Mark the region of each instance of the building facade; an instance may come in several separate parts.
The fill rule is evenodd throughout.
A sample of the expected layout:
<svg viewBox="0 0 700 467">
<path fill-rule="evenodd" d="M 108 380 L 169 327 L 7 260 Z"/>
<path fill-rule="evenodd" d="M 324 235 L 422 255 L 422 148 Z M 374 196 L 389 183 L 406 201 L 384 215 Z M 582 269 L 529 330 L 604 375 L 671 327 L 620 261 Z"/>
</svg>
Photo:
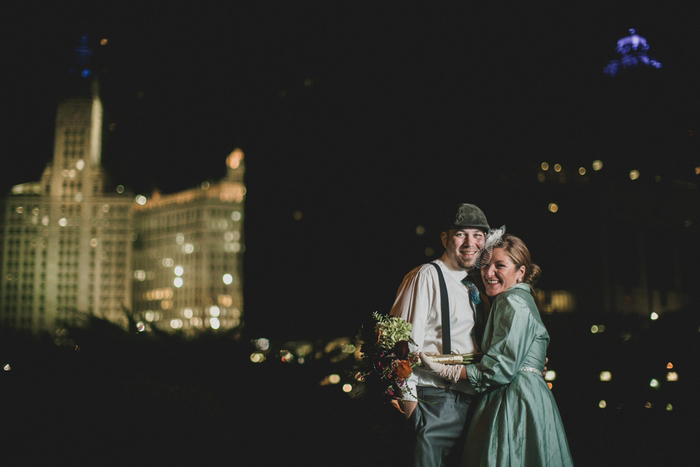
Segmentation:
<svg viewBox="0 0 700 467">
<path fill-rule="evenodd" d="M 100 163 L 101 151 L 102 107 L 96 82 L 89 80 L 89 73 L 79 78 L 88 80 L 73 90 L 70 97 L 59 102 L 56 120 L 53 158 L 44 171 L 40 181 L 16 185 L 3 202 L 0 224 L 0 271 L 2 279 L 0 294 L 0 324 L 34 332 L 48 331 L 60 337 L 67 327 L 80 324 L 87 312 L 122 324 L 126 323 L 125 311 L 131 308 L 132 197 L 126 194 L 105 195 L 103 186 L 104 174 Z"/>
<path fill-rule="evenodd" d="M 189 332 L 206 329 L 233 329 L 242 325 L 243 302 L 242 271 L 244 246 L 243 239 L 244 202 L 245 195 L 243 152 L 237 148 L 227 158 L 227 176 L 217 183 L 205 182 L 198 188 L 167 195 L 154 194 L 150 199 L 138 198 L 135 208 L 134 277 L 134 313 L 146 325 L 169 331 L 178 330 Z"/>
<path fill-rule="evenodd" d="M 138 320 L 141 331 L 151 326 L 168 331 L 183 330 L 189 332 L 206 329 L 232 329 L 241 326 L 243 305 L 242 274 L 244 200 L 245 196 L 243 152 L 237 148 L 226 159 L 227 175 L 217 183 L 205 182 L 198 188 L 167 195 L 154 194 L 150 199 L 126 193 L 121 186 L 112 194 L 105 194 L 105 174 L 101 166 L 103 111 L 97 82 L 88 63 L 92 53 L 85 36 L 78 47 L 66 86 L 66 97 L 59 102 L 56 119 L 53 156 L 39 181 L 16 185 L 0 204 L 0 325 L 37 333 L 48 332 L 67 342 L 68 328 L 82 324 L 90 316 L 97 316 L 126 327 L 130 316 Z"/>
</svg>

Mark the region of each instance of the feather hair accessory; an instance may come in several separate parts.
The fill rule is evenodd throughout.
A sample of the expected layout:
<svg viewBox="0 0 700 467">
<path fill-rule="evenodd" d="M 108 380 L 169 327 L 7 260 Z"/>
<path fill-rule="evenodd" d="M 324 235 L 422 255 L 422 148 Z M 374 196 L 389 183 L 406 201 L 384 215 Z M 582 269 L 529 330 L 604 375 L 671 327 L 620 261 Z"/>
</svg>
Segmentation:
<svg viewBox="0 0 700 467">
<path fill-rule="evenodd" d="M 505 225 L 504 225 L 496 229 L 490 229 L 488 233 L 483 247 L 480 253 L 479 257 L 474 266 L 474 269 L 479 270 L 489 263 L 492 251 L 495 247 L 499 245 L 506 230 Z"/>
</svg>

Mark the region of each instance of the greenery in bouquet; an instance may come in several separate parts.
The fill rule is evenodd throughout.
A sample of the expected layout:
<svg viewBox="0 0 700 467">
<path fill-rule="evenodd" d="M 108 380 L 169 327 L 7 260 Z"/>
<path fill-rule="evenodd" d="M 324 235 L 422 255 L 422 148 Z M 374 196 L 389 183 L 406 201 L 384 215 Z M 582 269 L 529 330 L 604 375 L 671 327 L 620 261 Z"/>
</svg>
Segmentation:
<svg viewBox="0 0 700 467">
<path fill-rule="evenodd" d="M 355 368 L 355 377 L 361 384 L 360 394 L 389 403 L 399 409 L 398 402 L 403 399 L 404 391 L 409 390 L 405 382 L 420 360 L 417 354 L 409 351 L 411 324 L 399 318 L 387 316 L 376 312 L 371 316 L 375 322 L 374 326 L 363 326 L 359 337 L 362 342 L 361 353 L 361 358 Z"/>
</svg>

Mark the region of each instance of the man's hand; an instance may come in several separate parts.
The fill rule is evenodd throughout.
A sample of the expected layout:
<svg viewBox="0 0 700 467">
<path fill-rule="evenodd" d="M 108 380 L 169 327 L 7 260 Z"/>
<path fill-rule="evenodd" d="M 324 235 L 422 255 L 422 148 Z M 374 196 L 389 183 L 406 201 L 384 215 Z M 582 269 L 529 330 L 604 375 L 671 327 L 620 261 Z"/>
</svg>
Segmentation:
<svg viewBox="0 0 700 467">
<path fill-rule="evenodd" d="M 417 405 L 417 401 L 403 401 L 400 403 L 403 407 L 402 411 L 407 419 L 410 418 L 411 415 L 415 409 Z"/>
</svg>

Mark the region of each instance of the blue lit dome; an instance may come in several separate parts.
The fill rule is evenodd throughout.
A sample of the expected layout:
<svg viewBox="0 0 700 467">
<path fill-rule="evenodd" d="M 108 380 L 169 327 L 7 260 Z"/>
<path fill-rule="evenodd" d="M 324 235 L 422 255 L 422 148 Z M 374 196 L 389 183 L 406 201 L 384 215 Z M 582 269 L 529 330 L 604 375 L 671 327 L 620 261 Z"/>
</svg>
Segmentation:
<svg viewBox="0 0 700 467">
<path fill-rule="evenodd" d="M 661 63 L 647 54 L 649 46 L 645 38 L 637 34 L 635 29 L 629 29 L 630 35 L 624 37 L 618 40 L 615 50 L 620 56 L 617 60 L 612 60 L 603 68 L 603 72 L 607 75 L 614 76 L 624 69 L 640 67 L 644 67 L 661 68 Z"/>
</svg>

